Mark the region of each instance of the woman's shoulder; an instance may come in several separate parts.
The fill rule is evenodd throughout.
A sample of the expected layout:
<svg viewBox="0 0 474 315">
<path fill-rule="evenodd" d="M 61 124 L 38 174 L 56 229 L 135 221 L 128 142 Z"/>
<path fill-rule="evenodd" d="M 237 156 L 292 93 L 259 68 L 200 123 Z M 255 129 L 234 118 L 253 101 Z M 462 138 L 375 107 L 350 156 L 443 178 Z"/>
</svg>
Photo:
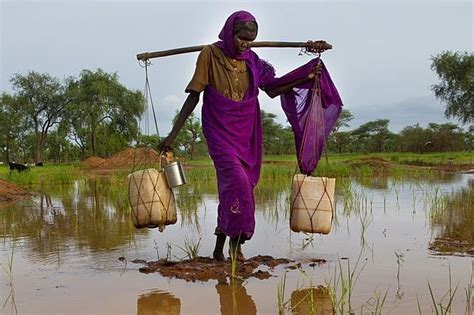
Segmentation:
<svg viewBox="0 0 474 315">
<path fill-rule="evenodd" d="M 211 46 L 213 45 L 204 45 L 199 54 L 202 55 L 208 55 L 212 54 Z"/>
<path fill-rule="evenodd" d="M 213 54 L 215 56 L 219 58 L 225 56 L 221 48 L 216 45 L 212 44 L 206 46 L 209 50 L 209 52 Z"/>
<path fill-rule="evenodd" d="M 211 44 L 203 46 L 200 52 L 200 58 L 202 58 L 204 57 L 208 59 L 222 59 L 224 55 L 223 54 L 222 50 L 218 47 L 212 44 Z"/>
</svg>

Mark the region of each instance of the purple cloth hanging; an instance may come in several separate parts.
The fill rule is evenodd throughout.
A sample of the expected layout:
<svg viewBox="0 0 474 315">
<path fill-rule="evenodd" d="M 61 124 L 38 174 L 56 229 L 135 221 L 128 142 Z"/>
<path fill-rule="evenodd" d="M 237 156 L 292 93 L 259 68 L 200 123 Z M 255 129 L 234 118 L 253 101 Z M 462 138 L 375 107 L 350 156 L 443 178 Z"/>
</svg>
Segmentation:
<svg viewBox="0 0 474 315">
<path fill-rule="evenodd" d="M 322 65 L 322 71 L 320 77 L 320 98 L 316 92 L 317 91 L 316 80 L 311 80 L 294 88 L 289 92 L 281 95 L 281 104 L 294 133 L 296 150 L 300 172 L 306 175 L 310 175 L 316 168 L 319 161 L 328 136 L 341 113 L 343 104 L 338 92 L 330 77 L 329 73 L 320 59 L 316 58 L 311 61 L 280 78 L 276 78 L 266 85 L 266 88 L 271 88 L 285 84 L 308 76 L 308 75 L 319 61 Z"/>
</svg>

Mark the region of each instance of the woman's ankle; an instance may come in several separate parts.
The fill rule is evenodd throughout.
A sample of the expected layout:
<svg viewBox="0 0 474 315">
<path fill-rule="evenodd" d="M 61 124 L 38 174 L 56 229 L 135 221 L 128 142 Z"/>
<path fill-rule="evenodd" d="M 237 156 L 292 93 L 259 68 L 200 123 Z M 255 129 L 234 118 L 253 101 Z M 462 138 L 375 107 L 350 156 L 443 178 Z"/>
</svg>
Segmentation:
<svg viewBox="0 0 474 315">
<path fill-rule="evenodd" d="M 226 235 L 224 234 L 217 234 L 216 237 L 216 242 L 215 247 L 213 253 L 213 258 L 217 260 L 217 261 L 221 261 L 225 260 L 225 257 L 223 253 L 223 249 L 225 244 L 226 239 Z"/>
<path fill-rule="evenodd" d="M 239 238 L 231 238 L 231 239 L 229 242 L 229 254 L 232 260 L 234 256 L 237 261 L 245 261 L 245 258 L 242 252 L 241 248 L 241 244 L 239 240 Z"/>
</svg>

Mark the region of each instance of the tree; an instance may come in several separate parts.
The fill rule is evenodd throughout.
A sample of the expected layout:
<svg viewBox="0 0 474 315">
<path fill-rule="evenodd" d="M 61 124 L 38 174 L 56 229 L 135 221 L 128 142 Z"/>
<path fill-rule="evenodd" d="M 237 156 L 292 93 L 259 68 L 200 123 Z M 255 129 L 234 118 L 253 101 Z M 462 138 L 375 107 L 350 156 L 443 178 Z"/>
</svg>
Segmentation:
<svg viewBox="0 0 474 315">
<path fill-rule="evenodd" d="M 276 116 L 275 114 L 266 112 L 262 110 L 261 113 L 262 120 L 263 138 L 263 145 L 265 154 L 273 155 L 290 154 L 295 152 L 294 137 L 291 127 L 284 127 L 280 124 L 275 121 Z"/>
<path fill-rule="evenodd" d="M 16 74 L 10 79 L 17 94 L 17 110 L 23 114 L 33 128 L 35 136 L 35 163 L 43 162 L 44 147 L 49 129 L 59 122 L 63 110 L 66 103 L 63 92 L 63 87 L 59 81 L 48 74 L 42 74 L 32 71 L 25 75 Z"/>
<path fill-rule="evenodd" d="M 422 153 L 432 149 L 431 141 L 430 140 L 430 136 L 426 130 L 417 124 L 405 127 L 400 133 L 400 137 L 399 142 L 400 146 L 400 150 L 406 152 L 415 152 Z"/>
<path fill-rule="evenodd" d="M 391 134 L 388 128 L 389 120 L 385 119 L 376 119 L 378 120 L 368 122 L 362 125 L 351 133 L 357 138 L 357 141 L 364 151 L 377 152 L 384 152 L 386 148 L 385 148 L 391 136 Z"/>
<path fill-rule="evenodd" d="M 432 148 L 433 146 L 433 151 L 441 152 L 448 151 L 458 151 L 464 149 L 464 135 L 461 129 L 457 125 L 450 123 L 440 124 L 434 123 L 430 123 L 427 128 L 429 135 Z"/>
<path fill-rule="evenodd" d="M 441 82 L 437 85 L 433 85 L 432 89 L 436 97 L 446 103 L 446 109 L 445 113 L 446 117 L 456 118 L 465 124 L 474 122 L 474 54 L 465 52 L 463 53 L 446 51 L 432 58 L 431 70 L 435 70 Z"/>
<path fill-rule="evenodd" d="M 17 99 L 9 94 L 3 93 L 0 98 L 0 150 L 4 155 L 4 162 L 10 162 L 12 151 L 17 151 L 18 149 L 19 140 L 23 135 L 24 124 L 23 121 L 22 116 L 16 108 Z"/>
<path fill-rule="evenodd" d="M 346 128 L 350 126 L 349 122 L 355 118 L 349 110 L 343 109 L 339 118 L 336 122 L 332 132 L 330 136 L 329 142 L 333 142 L 337 149 L 339 154 L 343 152 L 343 148 L 349 144 L 350 138 L 350 134 L 347 132 L 341 132 L 340 129 L 344 127 Z"/>
<path fill-rule="evenodd" d="M 276 114 L 266 112 L 262 110 L 261 113 L 262 124 L 263 134 L 263 146 L 265 154 L 275 154 L 281 144 L 279 140 L 279 136 L 281 135 L 282 126 L 275 122 Z"/>
<path fill-rule="evenodd" d="M 45 147 L 45 158 L 50 161 L 57 162 L 73 161 L 78 159 L 77 148 L 67 139 L 66 134 L 66 130 L 61 128 L 57 128 L 49 133 L 48 136 Z"/>
<path fill-rule="evenodd" d="M 472 151 L 474 142 L 474 125 L 472 125 L 467 132 L 465 132 L 464 136 L 464 140 L 466 149 L 470 152 Z"/>
<path fill-rule="evenodd" d="M 176 138 L 175 143 L 175 147 L 180 148 L 178 147 L 183 147 L 183 153 L 189 155 L 192 160 L 194 156 L 196 149 L 197 144 L 203 141 L 204 137 L 203 137 L 201 124 L 199 118 L 196 117 L 194 113 L 191 113 L 186 120 L 182 128 L 179 132 Z M 175 123 L 179 115 L 179 111 L 176 111 L 175 117 L 173 119 L 173 124 Z"/>
<path fill-rule="evenodd" d="M 111 138 L 118 146 L 114 150 L 120 149 L 124 142 L 129 142 L 137 139 L 139 132 L 138 120 L 144 112 L 145 106 L 143 94 L 139 91 L 133 91 L 120 84 L 116 73 L 109 74 L 98 68 L 98 71 L 83 70 L 78 78 L 69 78 L 67 85 L 67 95 L 70 101 L 66 109 L 65 117 L 69 130 L 71 139 L 80 147 L 83 155 L 89 152 L 93 155 L 97 155 L 99 144 L 105 145 Z M 111 148 L 107 148 L 101 153 L 110 152 Z M 101 139 L 97 140 L 100 133 Z"/>
<path fill-rule="evenodd" d="M 149 135 L 139 134 L 137 142 L 137 147 L 143 146 L 148 147 L 157 148 L 161 140 L 161 138 L 156 135 Z"/>
</svg>

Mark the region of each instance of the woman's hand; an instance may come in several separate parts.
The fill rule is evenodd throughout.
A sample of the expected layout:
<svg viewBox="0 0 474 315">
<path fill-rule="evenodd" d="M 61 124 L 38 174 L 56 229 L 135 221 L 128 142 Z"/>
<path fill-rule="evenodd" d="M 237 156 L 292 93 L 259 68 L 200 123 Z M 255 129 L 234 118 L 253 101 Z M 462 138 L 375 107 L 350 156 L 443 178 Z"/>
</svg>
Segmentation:
<svg viewBox="0 0 474 315">
<path fill-rule="evenodd" d="M 315 79 L 317 75 L 321 74 L 322 70 L 322 64 L 319 59 L 318 62 L 314 66 L 311 71 L 308 75 L 307 78 L 310 80 Z"/>
<path fill-rule="evenodd" d="M 159 151 L 161 152 L 165 152 L 172 151 L 174 144 L 174 140 L 170 135 L 163 139 L 158 146 Z"/>
</svg>

